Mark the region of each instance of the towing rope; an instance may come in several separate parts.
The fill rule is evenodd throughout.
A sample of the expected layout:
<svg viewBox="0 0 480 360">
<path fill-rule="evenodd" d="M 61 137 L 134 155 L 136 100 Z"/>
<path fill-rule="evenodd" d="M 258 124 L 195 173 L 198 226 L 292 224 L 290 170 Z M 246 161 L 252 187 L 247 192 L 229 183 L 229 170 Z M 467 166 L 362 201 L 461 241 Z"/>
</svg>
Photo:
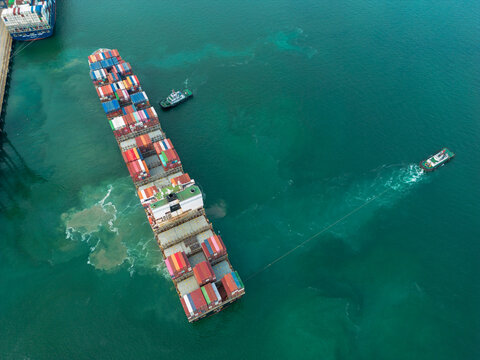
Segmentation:
<svg viewBox="0 0 480 360">
<path fill-rule="evenodd" d="M 39 39 L 35 39 L 33 40 L 32 40 L 26 45 L 21 48 L 11 55 L 10 59 L 12 59 L 17 55 L 24 50 L 29 46 Z"/>
<path fill-rule="evenodd" d="M 340 218 L 309 238 L 299 244 L 285 253 L 274 260 L 259 270 L 248 277 L 244 280 L 247 281 L 253 278 L 266 270 L 273 265 L 286 257 L 302 246 L 319 236 L 339 223 L 346 219 L 360 210 L 367 205 L 380 197 L 384 194 L 391 189 L 386 189 L 378 194 L 374 196 L 370 199 L 347 214 Z"/>
</svg>

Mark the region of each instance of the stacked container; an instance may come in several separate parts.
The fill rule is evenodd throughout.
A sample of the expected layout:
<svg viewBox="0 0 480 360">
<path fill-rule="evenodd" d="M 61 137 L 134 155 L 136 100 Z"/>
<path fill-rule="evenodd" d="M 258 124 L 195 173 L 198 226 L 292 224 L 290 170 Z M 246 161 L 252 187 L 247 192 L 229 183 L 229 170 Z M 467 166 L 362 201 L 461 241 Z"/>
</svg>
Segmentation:
<svg viewBox="0 0 480 360">
<path fill-rule="evenodd" d="M 121 114 L 122 113 L 122 109 L 119 104 L 118 100 L 115 99 L 115 100 L 104 102 L 102 104 L 104 110 L 108 118 L 110 119 Z"/>
<path fill-rule="evenodd" d="M 1 11 L 1 16 L 8 32 L 12 34 L 15 34 L 37 30 L 44 30 L 51 29 L 50 16 L 50 10 L 48 5 L 47 7 L 47 2 L 42 2 L 30 1 L 26 4 L 18 3 L 14 6 Z M 8 6 L 11 6 L 10 2 Z"/>
<path fill-rule="evenodd" d="M 105 86 L 100 86 L 96 88 L 97 93 L 99 97 L 102 102 L 104 101 L 111 100 L 115 99 L 114 90 L 112 89 L 112 85 L 103 85 Z"/>
<path fill-rule="evenodd" d="M 101 70 L 90 71 L 90 76 L 95 86 L 98 86 L 109 83 L 108 82 L 107 75 L 109 75 L 105 69 L 101 69 Z"/>
<path fill-rule="evenodd" d="M 127 105 L 129 106 L 122 107 L 122 114 L 124 115 L 128 114 L 135 113 L 137 110 L 134 105 Z"/>
<path fill-rule="evenodd" d="M 170 140 L 171 139 L 164 139 L 160 141 L 154 143 L 154 147 L 156 151 L 157 154 L 159 154 L 164 151 L 169 149 L 173 149 L 173 146 Z"/>
<path fill-rule="evenodd" d="M 144 154 L 152 150 L 153 150 L 153 144 L 151 139 L 149 135 L 148 134 L 144 134 L 135 138 L 136 143 L 142 154 Z"/>
<path fill-rule="evenodd" d="M 117 73 L 108 73 L 107 78 L 108 82 L 111 83 L 116 83 L 122 80 L 120 75 Z"/>
<path fill-rule="evenodd" d="M 120 103 L 125 104 L 130 101 L 130 96 L 126 89 L 119 89 L 115 91 L 115 96 L 119 101 Z"/>
<path fill-rule="evenodd" d="M 127 76 L 125 80 L 123 80 L 123 83 L 126 89 L 130 92 L 137 92 L 140 88 L 140 83 L 136 75 L 130 75 L 132 76 Z"/>
<path fill-rule="evenodd" d="M 145 92 L 139 92 L 131 95 L 131 100 L 134 105 L 135 105 L 137 109 L 142 109 L 148 107 L 146 106 L 150 106 L 148 98 Z"/>
<path fill-rule="evenodd" d="M 232 298 L 240 295 L 244 293 L 244 286 L 237 272 L 231 272 L 223 277 L 221 280 L 223 286 L 226 292 L 228 298 Z"/>
<path fill-rule="evenodd" d="M 156 197 L 155 196 L 159 191 L 158 187 L 154 185 L 149 187 L 142 190 L 138 190 L 137 192 L 140 200 L 142 204 L 147 204 L 152 200 Z"/>
<path fill-rule="evenodd" d="M 187 184 L 191 182 L 191 179 L 187 172 L 170 180 L 172 185 L 175 186 L 179 186 Z"/>
<path fill-rule="evenodd" d="M 113 57 L 103 60 L 102 60 L 95 62 L 89 64 L 91 70 L 107 69 L 108 70 L 119 63 L 117 58 Z"/>
<path fill-rule="evenodd" d="M 130 113 L 110 120 L 110 125 L 116 137 L 122 136 L 132 132 L 138 131 L 142 129 L 147 127 L 151 127 L 159 124 L 157 115 L 154 109 L 151 107 L 144 110 L 140 110 L 136 112 Z"/>
<path fill-rule="evenodd" d="M 172 279 L 176 279 L 181 276 L 192 271 L 190 264 L 184 252 L 178 252 L 168 257 L 165 261 L 166 266 L 169 273 Z"/>
<path fill-rule="evenodd" d="M 200 244 L 207 260 L 211 261 L 222 257 L 227 254 L 226 248 L 220 236 L 215 234 L 215 235 L 205 240 Z"/>
<path fill-rule="evenodd" d="M 177 153 L 174 149 L 170 149 L 162 152 L 158 155 L 162 163 L 164 170 L 169 170 L 177 167 L 181 165 L 180 158 L 179 158 Z"/>
<path fill-rule="evenodd" d="M 209 310 L 216 306 L 220 304 L 222 299 L 215 284 L 216 283 L 207 283 L 207 284 L 201 287 L 202 292 L 207 304 Z"/>
<path fill-rule="evenodd" d="M 107 59 L 114 57 L 115 58 L 119 59 L 119 54 L 117 50 L 115 49 L 113 50 L 109 50 L 90 55 L 88 58 L 90 64 L 93 63 Z"/>
<path fill-rule="evenodd" d="M 145 161 L 141 160 L 136 160 L 128 163 L 127 162 L 127 167 L 132 178 L 134 182 L 135 182 L 146 179 L 150 176 L 150 173 Z"/>
<path fill-rule="evenodd" d="M 122 153 L 125 163 L 130 163 L 128 162 L 139 160 L 143 160 L 143 158 L 138 148 L 132 148 L 122 152 Z"/>
<path fill-rule="evenodd" d="M 209 282 L 213 282 L 216 281 L 216 277 L 211 266 L 209 262 L 205 261 L 203 261 L 196 265 L 193 269 L 194 274 L 195 278 L 196 279 L 198 284 L 201 286 Z"/>
<path fill-rule="evenodd" d="M 130 64 L 126 62 L 120 62 L 119 64 L 115 65 L 111 68 L 111 72 L 116 73 L 117 73 L 123 77 L 127 76 L 128 75 L 132 75 L 132 72 Z"/>
<path fill-rule="evenodd" d="M 186 295 L 181 298 L 181 302 L 186 314 L 189 319 L 196 316 L 200 315 L 208 310 L 208 306 L 201 290 L 202 289 L 198 289 Z"/>
</svg>

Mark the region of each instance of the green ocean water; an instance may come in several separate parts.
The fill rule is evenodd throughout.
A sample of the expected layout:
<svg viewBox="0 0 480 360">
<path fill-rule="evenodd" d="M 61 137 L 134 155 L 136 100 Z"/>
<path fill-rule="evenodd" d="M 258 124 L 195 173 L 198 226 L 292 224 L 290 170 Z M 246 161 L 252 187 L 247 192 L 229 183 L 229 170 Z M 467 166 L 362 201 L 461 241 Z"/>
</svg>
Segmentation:
<svg viewBox="0 0 480 360">
<path fill-rule="evenodd" d="M 56 36 L 30 44 L 17 44 L 6 111 L 6 140 L 0 166 L 0 359 L 259 359 L 480 359 L 480 224 L 480 121 L 480 3 L 472 1 L 329 1 L 126 1 L 58 1 Z M 100 47 L 117 48 L 133 68 L 152 103 L 187 83 L 194 91 L 195 99 L 168 113 L 159 113 L 162 126 L 173 142 L 187 171 L 204 190 L 207 213 L 227 245 L 231 262 L 245 280 L 281 255 L 382 193 L 381 196 L 264 271 L 245 281 L 247 296 L 223 312 L 193 325 L 187 322 L 95 92 L 88 74 L 87 56 Z M 416 163 L 446 145 L 458 155 L 454 161 L 433 174 L 421 174 Z"/>
</svg>

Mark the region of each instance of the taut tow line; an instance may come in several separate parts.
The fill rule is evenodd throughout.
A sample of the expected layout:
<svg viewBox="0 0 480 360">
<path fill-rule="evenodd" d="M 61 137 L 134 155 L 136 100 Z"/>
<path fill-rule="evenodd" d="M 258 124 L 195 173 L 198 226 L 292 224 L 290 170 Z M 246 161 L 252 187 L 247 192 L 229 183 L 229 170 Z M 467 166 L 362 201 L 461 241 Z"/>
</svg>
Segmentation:
<svg viewBox="0 0 480 360">
<path fill-rule="evenodd" d="M 329 225 L 323 229 L 319 232 L 313 235 L 285 253 L 274 260 L 259 270 L 248 277 L 244 280 L 247 281 L 253 278 L 263 272 L 276 263 L 280 261 L 307 243 L 316 238 L 336 225 L 346 219 L 360 210 L 367 205 L 380 197 L 385 193 L 392 189 L 386 189 L 378 194 L 374 196 L 361 205 L 354 209 L 350 212 Z"/>
</svg>

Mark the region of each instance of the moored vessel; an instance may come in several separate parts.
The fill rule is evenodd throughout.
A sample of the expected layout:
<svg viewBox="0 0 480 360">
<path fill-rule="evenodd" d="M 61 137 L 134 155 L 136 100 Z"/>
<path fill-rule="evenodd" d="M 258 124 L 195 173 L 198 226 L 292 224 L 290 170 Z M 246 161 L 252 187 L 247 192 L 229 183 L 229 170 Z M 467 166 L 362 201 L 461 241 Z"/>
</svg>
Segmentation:
<svg viewBox="0 0 480 360">
<path fill-rule="evenodd" d="M 8 0 L 7 9 L 2 11 L 1 16 L 7 30 L 15 41 L 30 41 L 42 39 L 49 37 L 53 34 L 56 20 L 56 0 Z"/>
<path fill-rule="evenodd" d="M 426 159 L 420 162 L 420 167 L 424 170 L 428 172 L 434 171 L 435 170 L 441 166 L 448 162 L 455 157 L 455 154 L 447 148 L 443 148 L 443 149 Z"/>
<path fill-rule="evenodd" d="M 160 106 L 164 109 L 168 109 L 176 106 L 192 97 L 193 95 L 192 91 L 188 89 L 184 89 L 183 91 L 178 91 L 172 90 L 172 93 L 164 99 L 160 101 Z"/>
</svg>

